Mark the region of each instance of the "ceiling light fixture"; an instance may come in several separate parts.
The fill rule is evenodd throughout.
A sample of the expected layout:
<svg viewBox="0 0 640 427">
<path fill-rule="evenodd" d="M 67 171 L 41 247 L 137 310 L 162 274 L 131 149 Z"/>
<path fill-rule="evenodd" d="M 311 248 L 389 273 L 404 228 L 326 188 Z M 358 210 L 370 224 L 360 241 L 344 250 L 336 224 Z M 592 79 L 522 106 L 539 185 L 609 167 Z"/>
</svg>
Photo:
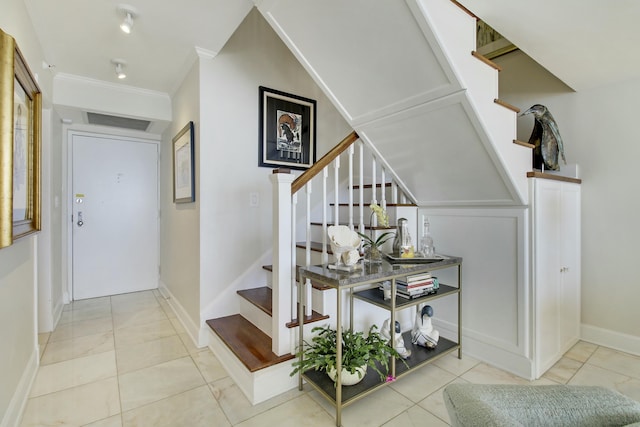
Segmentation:
<svg viewBox="0 0 640 427">
<path fill-rule="evenodd" d="M 127 34 L 130 34 L 132 28 L 134 23 L 134 19 L 138 16 L 137 12 L 132 6 L 126 5 L 119 5 L 117 9 L 120 14 L 124 16 L 124 20 L 120 25 L 120 29 Z"/>
<path fill-rule="evenodd" d="M 116 75 L 119 79 L 123 79 L 127 77 L 123 69 L 127 62 L 121 59 L 112 59 L 111 62 L 115 65 L 115 69 Z"/>
</svg>

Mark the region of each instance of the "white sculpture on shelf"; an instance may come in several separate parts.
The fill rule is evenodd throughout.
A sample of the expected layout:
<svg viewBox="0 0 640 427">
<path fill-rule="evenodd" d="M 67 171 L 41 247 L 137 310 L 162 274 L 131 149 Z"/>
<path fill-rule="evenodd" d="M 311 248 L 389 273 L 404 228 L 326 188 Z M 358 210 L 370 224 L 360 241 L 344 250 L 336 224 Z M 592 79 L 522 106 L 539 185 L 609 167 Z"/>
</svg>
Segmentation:
<svg viewBox="0 0 640 427">
<path fill-rule="evenodd" d="M 339 265 L 341 262 L 348 266 L 352 266 L 356 264 L 360 257 L 358 249 L 361 244 L 361 237 L 347 226 L 328 226 L 327 231 L 330 245 L 333 253 L 336 259 L 336 265 Z"/>
<path fill-rule="evenodd" d="M 393 347 L 404 360 L 411 356 L 411 350 L 407 349 L 405 345 L 401 330 L 400 323 L 397 321 L 395 321 L 395 331 Z M 390 328 L 390 319 L 386 319 L 383 324 L 380 333 L 384 338 L 389 340 L 390 344 L 391 337 Z"/>
<path fill-rule="evenodd" d="M 436 348 L 439 338 L 439 331 L 434 329 L 432 325 L 431 318 L 433 315 L 433 310 L 431 306 L 425 305 L 422 309 L 418 309 L 412 331 L 412 343 L 428 348 Z"/>
</svg>

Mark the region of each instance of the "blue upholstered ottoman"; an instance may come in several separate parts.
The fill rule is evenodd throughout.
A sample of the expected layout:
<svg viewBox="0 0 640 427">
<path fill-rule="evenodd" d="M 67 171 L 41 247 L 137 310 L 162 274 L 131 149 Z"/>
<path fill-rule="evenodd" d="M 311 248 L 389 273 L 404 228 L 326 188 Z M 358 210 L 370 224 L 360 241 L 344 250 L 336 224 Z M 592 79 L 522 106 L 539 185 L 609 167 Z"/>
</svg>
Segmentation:
<svg viewBox="0 0 640 427">
<path fill-rule="evenodd" d="M 593 426 L 640 426 L 640 403 L 612 390 L 603 387 L 585 386 L 547 385 L 540 386 L 516 385 L 449 384 L 444 390 L 444 400 L 453 426 L 578 426 L 582 427 Z"/>
</svg>

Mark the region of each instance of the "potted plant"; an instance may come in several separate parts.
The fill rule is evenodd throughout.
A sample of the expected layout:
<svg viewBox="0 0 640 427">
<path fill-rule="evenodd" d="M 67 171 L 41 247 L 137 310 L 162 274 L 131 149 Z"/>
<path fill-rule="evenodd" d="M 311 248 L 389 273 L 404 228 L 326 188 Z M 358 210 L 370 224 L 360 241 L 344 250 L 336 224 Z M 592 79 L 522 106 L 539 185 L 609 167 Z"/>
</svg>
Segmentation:
<svg viewBox="0 0 640 427">
<path fill-rule="evenodd" d="M 392 356 L 400 359 L 400 356 L 394 348 L 389 345 L 387 340 L 376 331 L 377 325 L 372 325 L 367 335 L 362 332 L 357 332 L 347 329 L 342 331 L 342 385 L 354 384 L 361 380 L 366 372 L 367 367 L 371 367 L 380 377 L 381 381 L 386 381 L 389 369 L 389 358 Z M 318 371 L 325 371 L 335 382 L 336 364 L 336 343 L 337 331 L 328 326 L 312 328 L 312 332 L 317 333 L 312 339 L 311 343 L 305 341 L 301 351 L 302 358 L 293 363 L 294 370 L 290 373 L 291 377 L 300 371 L 304 372 L 312 368 Z M 345 381 L 351 376 L 355 382 Z M 296 355 L 300 358 L 300 351 Z"/>
</svg>

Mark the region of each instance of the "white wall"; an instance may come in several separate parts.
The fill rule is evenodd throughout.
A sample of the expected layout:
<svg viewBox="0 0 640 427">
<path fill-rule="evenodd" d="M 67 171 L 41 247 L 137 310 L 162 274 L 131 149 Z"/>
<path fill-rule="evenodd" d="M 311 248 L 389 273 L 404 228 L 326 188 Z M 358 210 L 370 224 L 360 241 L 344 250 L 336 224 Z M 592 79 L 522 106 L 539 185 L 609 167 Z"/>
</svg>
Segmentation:
<svg viewBox="0 0 640 427">
<path fill-rule="evenodd" d="M 246 18 L 217 56 L 201 67 L 201 159 L 199 171 L 201 175 L 201 232 L 200 236 L 201 260 L 201 308 L 204 318 L 218 317 L 236 312 L 237 302 L 236 289 L 262 286 L 267 283 L 267 274 L 260 269 L 262 265 L 271 263 L 270 253 L 272 242 L 271 218 L 272 212 L 270 175 L 273 169 L 258 167 L 258 89 L 260 85 L 317 100 L 317 153 L 318 159 L 348 134 L 351 130 L 336 110 L 255 8 Z M 249 197 L 252 192 L 259 193 L 259 207 L 249 207 Z"/>
<path fill-rule="evenodd" d="M 201 139 L 199 134 L 202 124 L 199 105 L 200 93 L 199 74 L 199 66 L 196 62 L 173 97 L 172 106 L 174 113 L 173 121 L 162 137 L 160 170 L 161 238 L 160 244 L 161 248 L 161 289 L 172 297 L 172 303 L 192 337 L 199 325 L 200 313 L 200 286 L 199 273 L 200 259 L 199 238 L 201 191 L 199 178 L 202 167 L 200 161 Z M 173 199 L 173 149 L 172 138 L 190 121 L 194 121 L 196 164 L 196 199 L 194 203 L 174 204 Z"/>
<path fill-rule="evenodd" d="M 583 339 L 640 354 L 640 331 L 638 327 L 637 303 L 640 299 L 640 287 L 633 267 L 637 261 L 637 243 L 640 239 L 640 228 L 637 221 L 640 200 L 637 196 L 637 163 L 640 156 L 640 146 L 637 142 L 637 99 L 640 92 L 640 78 L 614 85 L 578 92 L 574 92 L 522 52 L 515 52 L 495 60 L 504 68 L 500 75 L 500 98 L 524 110 L 537 102 L 548 107 L 558 123 L 568 163 L 578 163 L 582 181 L 582 309 Z M 524 117 L 519 120 L 518 138 L 527 141 L 533 126 L 531 117 Z"/>
<path fill-rule="evenodd" d="M 0 426 L 16 424 L 28 394 L 29 388 L 37 367 L 37 330 L 36 309 L 37 245 L 38 237 L 34 235 L 20 239 L 10 246 L 0 250 L 0 340 L 2 347 L 0 354 Z M 5 0 L 0 15 L 0 29 L 14 37 L 37 79 L 43 93 L 44 106 L 50 105 L 52 83 L 50 74 L 39 67 L 44 58 L 33 28 L 22 0 Z M 43 177 L 44 183 L 50 177 Z M 43 210 L 49 209 L 44 204 Z"/>
</svg>

